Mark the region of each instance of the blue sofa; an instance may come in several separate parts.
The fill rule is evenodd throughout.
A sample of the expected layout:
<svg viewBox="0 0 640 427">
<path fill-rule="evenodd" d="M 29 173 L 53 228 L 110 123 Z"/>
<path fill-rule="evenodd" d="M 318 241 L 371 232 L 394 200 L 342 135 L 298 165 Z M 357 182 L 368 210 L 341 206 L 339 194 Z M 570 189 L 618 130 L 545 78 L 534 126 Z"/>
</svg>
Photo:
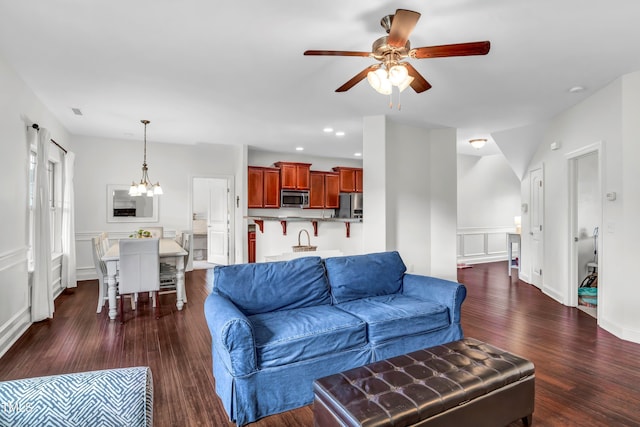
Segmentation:
<svg viewBox="0 0 640 427">
<path fill-rule="evenodd" d="M 153 426 L 153 384 L 151 370 L 147 367 L 132 367 L 30 378 L 0 382 L 0 426 L 24 427 L 41 426 L 63 426 L 68 427 L 109 426 L 148 427 Z"/>
<path fill-rule="evenodd" d="M 216 390 L 231 420 L 242 426 L 263 417 L 310 404 L 313 400 L 312 382 L 316 379 L 379 360 L 463 338 L 460 322 L 461 305 L 466 295 L 466 288 L 461 284 L 436 278 L 405 273 L 406 268 L 397 251 L 372 254 L 330 258 L 306 257 L 287 261 L 214 267 L 213 292 L 206 299 L 204 309 L 212 340 L 213 368 Z"/>
</svg>

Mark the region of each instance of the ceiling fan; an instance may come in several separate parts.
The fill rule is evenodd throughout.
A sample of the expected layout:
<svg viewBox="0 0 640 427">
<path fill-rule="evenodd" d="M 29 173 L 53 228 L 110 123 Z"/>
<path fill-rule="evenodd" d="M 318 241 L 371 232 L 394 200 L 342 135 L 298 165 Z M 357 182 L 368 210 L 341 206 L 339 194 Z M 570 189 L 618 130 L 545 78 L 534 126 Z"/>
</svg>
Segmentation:
<svg viewBox="0 0 640 427">
<path fill-rule="evenodd" d="M 403 61 L 408 58 L 422 59 L 429 58 L 477 55 L 486 55 L 490 49 L 490 41 L 484 41 L 414 48 L 410 47 L 409 37 L 421 15 L 417 12 L 403 9 L 398 9 L 394 15 L 387 15 L 381 19 L 380 24 L 389 34 L 378 39 L 373 43 L 371 52 L 320 50 L 306 50 L 303 55 L 320 56 L 352 56 L 373 58 L 381 62 L 366 68 L 337 89 L 336 92 L 344 92 L 350 89 L 362 80 L 366 78 L 374 89 L 383 94 L 391 94 L 392 87 L 396 86 L 401 91 L 410 86 L 418 93 L 424 92 L 433 86 L 408 62 Z"/>
</svg>

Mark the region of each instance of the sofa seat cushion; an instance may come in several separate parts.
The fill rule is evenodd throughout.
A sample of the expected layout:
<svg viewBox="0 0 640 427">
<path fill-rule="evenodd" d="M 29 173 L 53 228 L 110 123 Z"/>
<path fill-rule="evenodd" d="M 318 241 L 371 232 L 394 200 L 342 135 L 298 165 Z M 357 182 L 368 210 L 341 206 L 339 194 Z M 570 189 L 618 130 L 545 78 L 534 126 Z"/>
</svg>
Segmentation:
<svg viewBox="0 0 640 427">
<path fill-rule="evenodd" d="M 428 332 L 448 327 L 450 325 L 448 308 L 444 305 L 398 294 L 372 297 L 346 302 L 335 306 L 364 320 L 368 326 L 368 339 L 371 343 L 375 344 L 403 336 Z"/>
<path fill-rule="evenodd" d="M 366 335 L 366 325 L 361 319 L 329 305 L 305 307 L 306 308 L 279 311 L 254 315 L 248 318 L 253 325 L 258 365 L 258 369 L 284 365 L 346 350 L 361 347 L 367 344 Z"/>
</svg>

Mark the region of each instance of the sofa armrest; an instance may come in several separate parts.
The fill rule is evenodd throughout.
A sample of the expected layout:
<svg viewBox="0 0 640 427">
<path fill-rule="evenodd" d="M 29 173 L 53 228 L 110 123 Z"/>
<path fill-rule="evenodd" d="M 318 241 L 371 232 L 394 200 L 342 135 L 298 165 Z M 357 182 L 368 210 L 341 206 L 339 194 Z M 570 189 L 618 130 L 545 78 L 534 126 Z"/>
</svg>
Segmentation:
<svg viewBox="0 0 640 427">
<path fill-rule="evenodd" d="M 133 367 L 31 378 L 0 382 L 0 426 L 33 426 L 56 425 L 67 426 L 114 425 L 148 427 L 153 426 L 153 384 L 151 370 L 147 367 Z"/>
<path fill-rule="evenodd" d="M 234 376 L 241 376 L 249 374 L 257 370 L 255 343 L 253 327 L 247 317 L 228 299 L 220 295 L 212 293 L 206 298 L 204 307 L 205 315 L 212 338 L 212 345 L 216 349 L 228 371 Z"/>
<path fill-rule="evenodd" d="M 452 323 L 460 323 L 461 305 L 466 297 L 466 290 L 465 286 L 459 283 L 433 277 L 413 274 L 405 274 L 403 280 L 403 294 L 428 301 L 434 301 L 443 304 L 449 308 Z"/>
</svg>

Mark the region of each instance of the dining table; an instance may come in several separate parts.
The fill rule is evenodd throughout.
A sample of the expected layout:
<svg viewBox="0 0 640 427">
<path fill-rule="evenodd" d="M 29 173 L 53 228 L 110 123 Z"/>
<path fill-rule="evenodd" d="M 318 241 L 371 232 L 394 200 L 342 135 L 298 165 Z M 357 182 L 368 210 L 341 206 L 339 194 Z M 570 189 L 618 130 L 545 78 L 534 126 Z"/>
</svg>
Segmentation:
<svg viewBox="0 0 640 427">
<path fill-rule="evenodd" d="M 159 240 L 159 254 L 160 262 L 174 261 L 176 269 L 176 293 L 177 299 L 176 306 L 178 310 L 182 310 L 184 305 L 185 287 L 184 277 L 185 261 L 188 252 L 173 239 L 167 238 L 163 238 Z M 105 263 L 107 268 L 108 284 L 109 319 L 115 320 L 117 312 L 116 306 L 117 284 L 116 278 L 118 273 L 119 263 L 119 243 L 117 242 L 110 246 L 107 252 L 103 255 L 102 259 Z"/>
</svg>

